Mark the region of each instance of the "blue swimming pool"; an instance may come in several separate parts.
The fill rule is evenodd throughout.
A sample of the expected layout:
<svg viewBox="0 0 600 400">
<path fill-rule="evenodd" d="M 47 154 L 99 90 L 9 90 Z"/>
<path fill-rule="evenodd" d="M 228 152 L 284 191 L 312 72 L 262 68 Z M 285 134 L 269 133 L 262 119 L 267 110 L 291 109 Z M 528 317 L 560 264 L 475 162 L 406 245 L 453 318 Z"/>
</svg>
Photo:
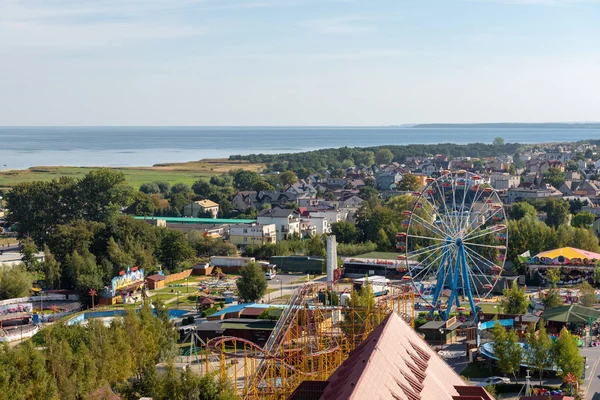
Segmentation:
<svg viewBox="0 0 600 400">
<path fill-rule="evenodd" d="M 126 314 L 126 310 L 122 309 L 115 309 L 117 310 L 94 311 L 87 311 L 76 316 L 72 318 L 67 321 L 67 325 L 72 325 L 79 324 L 83 322 L 88 319 L 97 318 L 107 318 L 119 316 L 123 316 Z M 169 318 L 177 318 L 189 313 L 191 311 L 185 310 L 170 309 L 169 312 Z"/>
</svg>

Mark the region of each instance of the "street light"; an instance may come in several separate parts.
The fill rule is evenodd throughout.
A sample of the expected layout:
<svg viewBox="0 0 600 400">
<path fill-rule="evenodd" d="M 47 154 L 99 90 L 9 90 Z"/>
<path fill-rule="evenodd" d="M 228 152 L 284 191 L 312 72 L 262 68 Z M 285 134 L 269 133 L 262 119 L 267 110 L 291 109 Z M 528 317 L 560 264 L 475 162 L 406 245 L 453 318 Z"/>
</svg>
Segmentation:
<svg viewBox="0 0 600 400">
<path fill-rule="evenodd" d="M 443 350 L 443 341 L 442 336 L 444 332 L 444 329 L 442 328 L 439 329 L 440 335 L 440 351 Z"/>
</svg>

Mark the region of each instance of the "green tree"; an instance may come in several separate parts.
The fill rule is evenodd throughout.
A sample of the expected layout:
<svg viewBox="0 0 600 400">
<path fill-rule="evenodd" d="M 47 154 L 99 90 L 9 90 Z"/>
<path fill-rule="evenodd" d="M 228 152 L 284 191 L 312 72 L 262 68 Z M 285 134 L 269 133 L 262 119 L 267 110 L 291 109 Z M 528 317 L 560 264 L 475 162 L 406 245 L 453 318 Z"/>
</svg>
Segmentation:
<svg viewBox="0 0 600 400">
<path fill-rule="evenodd" d="M 190 246 L 186 235 L 182 232 L 166 228 L 163 228 L 159 230 L 160 243 L 157 258 L 162 264 L 164 269 L 173 272 L 177 271 L 177 267 L 184 261 L 192 257 L 195 253 L 194 249 Z"/>
<path fill-rule="evenodd" d="M 508 208 L 508 216 L 512 219 L 519 220 L 527 216 L 530 216 L 534 218 L 537 216 L 537 211 L 534 206 L 527 202 L 522 201 L 514 204 Z"/>
<path fill-rule="evenodd" d="M 420 188 L 420 184 L 418 179 L 415 175 L 411 174 L 405 174 L 402 179 L 398 185 L 398 189 L 400 190 L 407 191 L 415 191 L 419 189 Z"/>
<path fill-rule="evenodd" d="M 193 191 L 188 185 L 184 183 L 180 182 L 175 184 L 170 188 L 170 192 L 173 196 L 174 195 L 178 193 L 184 193 L 188 195 L 192 195 Z"/>
<path fill-rule="evenodd" d="M 325 243 L 324 245 L 323 238 L 319 235 L 311 235 L 305 242 L 305 249 L 306 255 L 311 256 L 324 257 L 326 254 Z"/>
<path fill-rule="evenodd" d="M 587 281 L 583 281 L 578 288 L 580 291 L 580 296 L 579 300 L 580 304 L 586 307 L 593 307 L 597 302 L 597 297 L 594 289 Z"/>
<path fill-rule="evenodd" d="M 560 170 L 559 168 L 550 167 L 547 172 L 542 175 L 543 182 L 550 184 L 556 188 L 558 188 L 564 181 L 566 177 L 565 173 Z"/>
<path fill-rule="evenodd" d="M 239 297 L 246 302 L 255 302 L 260 300 L 266 292 L 267 288 L 267 281 L 264 273 L 259 264 L 252 262 L 240 269 L 240 277 L 236 283 Z"/>
<path fill-rule="evenodd" d="M 370 167 L 375 164 L 375 155 L 373 151 L 370 151 L 366 150 L 364 151 L 358 151 L 354 153 L 354 160 L 356 165 L 359 166 Z"/>
<path fill-rule="evenodd" d="M 505 313 L 510 314 L 526 314 L 529 303 L 524 288 L 520 288 L 516 280 L 514 280 L 510 289 L 505 289 L 503 293 L 504 297 L 502 300 L 502 307 Z"/>
<path fill-rule="evenodd" d="M 298 178 L 296 174 L 292 171 L 286 171 L 279 175 L 280 182 L 282 186 L 287 187 L 294 184 L 298 181 Z"/>
<path fill-rule="evenodd" d="M 206 197 L 207 197 L 211 194 L 213 190 L 211 184 L 205 180 L 203 179 L 199 179 L 192 185 L 192 189 L 195 194 L 199 196 Z"/>
<path fill-rule="evenodd" d="M 21 260 L 29 272 L 33 272 L 37 270 L 39 266 L 39 262 L 36 257 L 36 253 L 38 252 L 38 248 L 34 242 L 31 238 L 26 238 L 21 241 L 21 252 L 22 256 Z"/>
<path fill-rule="evenodd" d="M 139 190 L 143 193 L 148 194 L 153 194 L 160 193 L 161 191 L 159 187 L 156 183 L 152 182 L 150 183 L 144 183 L 140 186 Z"/>
<path fill-rule="evenodd" d="M 594 214 L 590 212 L 580 212 L 576 214 L 575 214 L 572 219 L 571 224 L 573 227 L 589 229 L 589 228 L 594 221 L 595 219 L 595 214 Z"/>
<path fill-rule="evenodd" d="M 510 374 L 514 376 L 516 381 L 516 374 L 519 370 L 522 358 L 522 348 L 518 341 L 518 337 L 515 331 L 511 330 L 507 333 L 504 327 L 497 321 L 492 329 L 491 328 L 492 339 L 494 343 L 494 354 L 498 361 L 498 366 L 501 371 L 506 374 Z"/>
<path fill-rule="evenodd" d="M 383 148 L 378 150 L 375 154 L 375 162 L 377 165 L 388 164 L 392 161 L 394 156 L 392 152 L 388 149 L 387 148 Z"/>
<path fill-rule="evenodd" d="M 526 343 L 529 347 L 529 351 L 527 355 L 528 364 L 539 372 L 540 384 L 541 386 L 542 382 L 543 371 L 550 368 L 552 365 L 552 361 L 550 356 L 552 348 L 552 341 L 544 326 L 543 321 L 541 321 L 539 330 L 536 333 L 535 324 L 529 324 L 527 329 L 526 338 Z"/>
<path fill-rule="evenodd" d="M 15 266 L 2 266 L 0 269 L 0 300 L 23 297 L 28 295 L 31 291 L 34 278 L 33 274 L 29 273 L 23 265 L 17 265 Z"/>
<path fill-rule="evenodd" d="M 563 378 L 569 373 L 573 374 L 578 378 L 582 376 L 584 368 L 584 360 L 579 351 L 576 338 L 563 326 L 559 339 L 554 343 L 552 351 L 552 358 L 555 364 L 558 368 L 557 375 Z"/>
<path fill-rule="evenodd" d="M 259 175 L 255 172 L 240 169 L 236 171 L 233 171 L 233 181 L 234 187 L 240 190 L 254 190 L 254 188 L 261 179 Z"/>
<path fill-rule="evenodd" d="M 131 204 L 126 210 L 127 214 L 132 214 L 138 216 L 149 216 L 153 215 L 155 210 L 155 206 L 151 196 L 139 191 L 133 195 L 133 199 Z"/>
<path fill-rule="evenodd" d="M 361 238 L 361 233 L 358 227 L 354 224 L 348 221 L 343 221 L 333 223 L 331 227 L 332 231 L 332 234 L 336 236 L 337 241 L 341 243 L 358 243 Z"/>
<path fill-rule="evenodd" d="M 506 145 L 505 144 L 505 140 L 501 137 L 495 137 L 493 141 L 493 145 L 498 147 Z"/>
<path fill-rule="evenodd" d="M 548 199 L 544 208 L 547 214 L 546 224 L 552 227 L 557 228 L 561 225 L 566 224 L 568 220 L 570 214 L 570 210 L 569 203 L 562 199 L 554 198 L 549 200 Z"/>
<path fill-rule="evenodd" d="M 120 212 L 121 208 L 127 207 L 131 203 L 133 196 L 133 192 L 131 187 L 127 186 L 125 176 L 122 172 L 106 168 L 96 170 L 92 170 L 79 181 L 77 187 L 77 198 L 80 200 L 78 205 L 81 209 L 84 218 L 93 221 L 106 221 L 114 217 Z"/>
<path fill-rule="evenodd" d="M 51 288 L 58 288 L 59 286 L 61 274 L 61 266 L 52 253 L 46 244 L 44 247 L 44 260 L 41 265 L 41 269 L 44 275 L 45 285 Z"/>
<path fill-rule="evenodd" d="M 563 301 L 556 288 L 550 288 L 547 294 L 542 300 L 543 305 L 546 310 L 549 309 L 564 305 L 563 304 Z"/>
</svg>

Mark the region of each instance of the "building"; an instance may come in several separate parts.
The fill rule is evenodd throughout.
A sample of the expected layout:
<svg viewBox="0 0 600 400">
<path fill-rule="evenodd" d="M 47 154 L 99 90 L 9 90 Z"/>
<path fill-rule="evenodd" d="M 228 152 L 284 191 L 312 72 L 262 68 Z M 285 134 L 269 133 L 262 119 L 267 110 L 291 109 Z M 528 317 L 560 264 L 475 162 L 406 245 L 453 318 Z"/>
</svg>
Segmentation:
<svg viewBox="0 0 600 400">
<path fill-rule="evenodd" d="M 146 283 L 148 290 L 154 290 L 164 288 L 165 282 L 165 276 L 161 273 L 156 273 L 158 274 L 151 275 L 146 278 Z"/>
<path fill-rule="evenodd" d="M 384 170 L 376 175 L 376 185 L 378 189 L 390 189 L 391 185 L 397 185 L 402 179 L 402 173 L 392 170 Z"/>
<path fill-rule="evenodd" d="M 279 241 L 284 240 L 293 235 L 301 235 L 300 226 L 299 214 L 296 210 L 290 209 L 272 208 L 274 209 L 267 209 L 260 211 L 257 217 L 257 222 L 262 225 L 276 224 L 276 240 Z"/>
<path fill-rule="evenodd" d="M 493 173 L 490 178 L 490 184 L 494 189 L 498 190 L 502 190 L 514 188 L 518 187 L 520 183 L 520 177 L 516 175 L 511 175 L 507 173 L 501 174 Z"/>
<path fill-rule="evenodd" d="M 219 210 L 219 205 L 211 200 L 206 199 L 204 200 L 196 201 L 188 205 L 184 206 L 184 217 L 191 217 L 196 218 L 202 216 L 205 214 L 211 214 L 212 218 L 216 218 L 218 214 Z"/>
<path fill-rule="evenodd" d="M 534 200 L 539 199 L 547 199 L 553 197 L 563 197 L 562 193 L 550 185 L 545 185 L 537 186 L 530 184 L 526 186 L 522 185 L 516 188 L 508 189 L 508 198 L 507 200 L 509 204 L 526 199 L 530 199 Z"/>
<path fill-rule="evenodd" d="M 276 224 L 259 224 L 255 223 L 253 224 L 243 224 L 230 227 L 229 234 L 229 242 L 237 246 L 260 245 L 276 243 Z"/>
<path fill-rule="evenodd" d="M 405 321 L 395 313 L 391 313 L 349 356 L 335 371 L 327 381 L 305 381 L 290 395 L 289 400 L 311 399 L 350 399 L 431 400 L 494 400 L 483 387 L 469 386 L 462 379 Z"/>
</svg>

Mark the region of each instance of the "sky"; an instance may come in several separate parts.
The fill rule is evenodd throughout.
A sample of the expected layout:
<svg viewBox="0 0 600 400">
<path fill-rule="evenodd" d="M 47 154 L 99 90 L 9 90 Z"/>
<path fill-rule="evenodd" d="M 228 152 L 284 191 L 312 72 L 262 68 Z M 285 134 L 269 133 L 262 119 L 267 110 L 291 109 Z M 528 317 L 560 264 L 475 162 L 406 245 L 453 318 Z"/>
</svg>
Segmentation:
<svg viewBox="0 0 600 400">
<path fill-rule="evenodd" d="M 261 126 L 391 125 L 436 122 L 511 122 L 600 121 L 600 0 L 92 0 L 0 0 L 0 126 L 134 125 Z"/>
</svg>

